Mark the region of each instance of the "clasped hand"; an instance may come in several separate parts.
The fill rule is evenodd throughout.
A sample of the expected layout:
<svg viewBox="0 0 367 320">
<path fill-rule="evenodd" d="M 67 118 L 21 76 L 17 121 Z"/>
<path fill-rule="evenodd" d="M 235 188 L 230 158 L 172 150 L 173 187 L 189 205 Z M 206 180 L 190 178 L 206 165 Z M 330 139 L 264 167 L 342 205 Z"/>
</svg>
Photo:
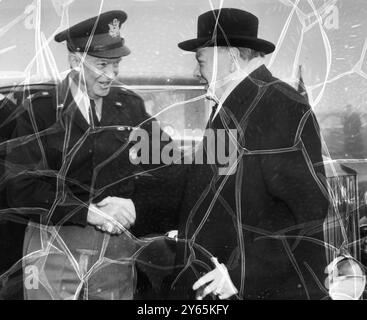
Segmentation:
<svg viewBox="0 0 367 320">
<path fill-rule="evenodd" d="M 111 234 L 121 234 L 124 230 L 128 229 L 135 223 L 136 217 L 135 207 L 133 201 L 130 199 L 121 198 L 117 197 L 112 197 L 108 196 L 100 202 L 96 204 L 91 204 L 89 208 L 87 220 L 89 224 L 94 225 L 98 229 Z"/>
</svg>

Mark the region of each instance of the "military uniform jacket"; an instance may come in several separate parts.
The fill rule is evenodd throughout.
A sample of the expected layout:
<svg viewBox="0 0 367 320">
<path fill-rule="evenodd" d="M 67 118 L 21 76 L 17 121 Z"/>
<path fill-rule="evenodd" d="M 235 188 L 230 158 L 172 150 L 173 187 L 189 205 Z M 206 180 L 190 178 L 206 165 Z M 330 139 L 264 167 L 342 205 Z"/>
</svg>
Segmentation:
<svg viewBox="0 0 367 320">
<path fill-rule="evenodd" d="M 310 107 L 300 94 L 283 82 L 273 77 L 265 66 L 261 66 L 245 79 L 232 91 L 212 124 L 213 129 L 236 129 L 238 146 L 237 155 L 238 162 L 236 172 L 231 175 L 218 175 L 219 165 L 193 165 L 189 176 L 180 216 L 179 237 L 186 244 L 177 257 L 177 265 L 183 266 L 185 271 L 178 276 L 173 288 L 181 298 L 193 297 L 191 287 L 196 278 L 214 268 L 208 258 L 214 256 L 227 266 L 232 280 L 239 291 L 239 297 L 249 299 L 271 299 L 284 298 L 288 299 L 319 298 L 327 294 L 322 289 L 325 260 L 325 250 L 322 240 L 322 223 L 327 214 L 328 198 L 323 184 L 325 175 L 322 163 L 321 146 L 317 122 Z"/>
<path fill-rule="evenodd" d="M 99 126 L 92 128 L 82 115 L 73 98 L 66 80 L 53 91 L 40 93 L 30 98 L 25 105 L 25 111 L 18 121 L 14 136 L 17 140 L 17 146 L 10 149 L 8 153 L 8 160 L 11 165 L 9 172 L 10 178 L 8 185 L 8 199 L 11 207 L 26 208 L 24 212 L 37 222 L 41 214 L 41 224 L 86 226 L 89 203 L 97 203 L 109 195 L 133 199 L 137 214 L 136 224 L 133 229 L 137 236 L 153 232 L 163 232 L 169 230 L 175 218 L 173 205 L 180 192 L 168 185 L 175 180 L 175 175 L 164 168 L 151 173 L 141 166 L 132 164 L 130 157 L 134 145 L 128 141 L 132 128 L 141 125 L 150 132 L 150 116 L 146 113 L 143 101 L 139 96 L 125 89 L 112 88 L 108 96 L 103 98 L 102 116 Z"/>
</svg>

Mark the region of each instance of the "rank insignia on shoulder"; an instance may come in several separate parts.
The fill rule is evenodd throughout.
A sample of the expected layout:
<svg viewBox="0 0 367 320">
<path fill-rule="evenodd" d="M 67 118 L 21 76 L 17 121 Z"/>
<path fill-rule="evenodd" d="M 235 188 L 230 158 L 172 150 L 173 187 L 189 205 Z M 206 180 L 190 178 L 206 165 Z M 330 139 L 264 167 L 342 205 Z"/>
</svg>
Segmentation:
<svg viewBox="0 0 367 320">
<path fill-rule="evenodd" d="M 38 92 L 28 95 L 26 99 L 29 101 L 33 101 L 40 98 L 51 97 L 51 94 L 50 93 L 46 91 L 41 91 L 43 92 Z"/>
</svg>

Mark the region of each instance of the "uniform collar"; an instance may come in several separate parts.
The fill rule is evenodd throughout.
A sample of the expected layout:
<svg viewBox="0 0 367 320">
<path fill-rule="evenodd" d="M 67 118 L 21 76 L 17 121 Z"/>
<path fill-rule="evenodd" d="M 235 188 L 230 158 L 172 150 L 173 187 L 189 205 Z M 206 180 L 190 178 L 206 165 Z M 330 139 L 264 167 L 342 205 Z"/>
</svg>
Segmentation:
<svg viewBox="0 0 367 320">
<path fill-rule="evenodd" d="M 76 124 L 78 126 L 84 131 L 88 130 L 90 127 L 88 122 L 82 113 L 75 100 L 71 91 L 70 81 L 71 73 L 56 87 L 56 95 L 57 99 L 56 103 L 57 107 L 57 112 L 58 116 L 62 122 L 66 122 L 69 124 L 68 127 L 72 124 Z"/>
<path fill-rule="evenodd" d="M 266 90 L 266 89 L 270 83 L 273 83 L 274 79 L 269 70 L 263 65 L 255 70 L 234 88 L 223 103 L 219 117 L 216 117 L 215 122 L 216 127 L 218 127 L 224 123 L 228 123 L 233 116 L 237 121 L 244 118 L 248 112 L 251 112 L 252 108 L 256 106 L 255 99 L 262 97 L 261 90 Z"/>
<path fill-rule="evenodd" d="M 69 76 L 69 86 L 75 102 L 83 116 L 90 125 L 91 121 L 89 118 L 90 99 L 88 95 L 84 89 L 78 84 L 78 79 L 77 75 L 76 77 L 72 76 Z M 95 101 L 96 105 L 96 111 L 98 119 L 101 120 L 102 116 L 102 105 L 103 99 L 100 99 Z"/>
</svg>

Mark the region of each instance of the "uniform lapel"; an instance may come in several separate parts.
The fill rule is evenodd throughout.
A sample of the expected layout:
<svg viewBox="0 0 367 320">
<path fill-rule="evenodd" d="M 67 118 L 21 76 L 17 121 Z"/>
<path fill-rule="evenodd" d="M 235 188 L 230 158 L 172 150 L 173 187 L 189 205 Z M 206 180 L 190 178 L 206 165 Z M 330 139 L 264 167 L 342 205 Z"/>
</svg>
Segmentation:
<svg viewBox="0 0 367 320">
<path fill-rule="evenodd" d="M 70 89 L 69 81 L 69 77 L 68 75 L 64 81 L 57 87 L 57 99 L 58 115 L 59 113 L 63 122 L 67 121 L 70 123 L 74 124 L 78 127 L 84 132 L 90 128 L 88 123 L 82 114 L 74 99 Z"/>
<path fill-rule="evenodd" d="M 85 119 L 77 105 L 70 90 L 69 81 L 68 76 L 60 85 L 58 88 L 58 105 L 64 121 L 70 121 L 84 132 L 90 128 L 89 123 Z M 104 126 L 125 125 L 130 126 L 134 125 L 130 116 L 127 110 L 126 101 L 120 101 L 112 91 L 110 94 L 103 98 L 102 107 L 102 114 L 100 122 L 100 126 Z"/>
</svg>

